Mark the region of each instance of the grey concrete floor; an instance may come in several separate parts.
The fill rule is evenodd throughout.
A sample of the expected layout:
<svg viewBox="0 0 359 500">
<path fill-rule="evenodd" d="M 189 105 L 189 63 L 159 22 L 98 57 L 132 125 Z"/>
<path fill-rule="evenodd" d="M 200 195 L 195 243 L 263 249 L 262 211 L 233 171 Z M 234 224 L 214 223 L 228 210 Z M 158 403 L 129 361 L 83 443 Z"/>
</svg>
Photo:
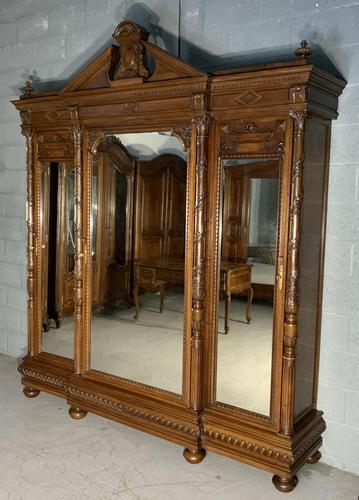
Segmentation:
<svg viewBox="0 0 359 500">
<path fill-rule="evenodd" d="M 22 395 L 19 376 L 16 370 L 17 360 L 0 354 L 0 500 L 88 500 L 267 500 L 280 498 L 314 500 L 357 500 L 359 493 L 359 477 L 338 470 L 322 463 L 304 466 L 298 475 L 300 483 L 291 494 L 280 493 L 272 486 L 270 474 L 210 452 L 201 464 L 191 465 L 184 461 L 181 448 L 175 445 L 130 428 L 90 414 L 80 422 L 70 419 L 67 414 L 68 406 L 64 400 L 42 393 L 37 398 L 30 400 Z"/>
</svg>

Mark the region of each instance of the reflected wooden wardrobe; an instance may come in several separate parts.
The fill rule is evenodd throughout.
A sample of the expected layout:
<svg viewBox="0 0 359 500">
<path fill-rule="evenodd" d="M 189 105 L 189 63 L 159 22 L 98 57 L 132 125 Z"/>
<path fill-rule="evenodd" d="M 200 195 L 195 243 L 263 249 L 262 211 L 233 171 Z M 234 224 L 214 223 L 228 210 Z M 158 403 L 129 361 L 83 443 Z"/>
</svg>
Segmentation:
<svg viewBox="0 0 359 500">
<path fill-rule="evenodd" d="M 35 93 L 27 81 L 21 98 L 13 102 L 21 117 L 22 131 L 26 138 L 27 209 L 28 352 L 19 366 L 25 396 L 32 398 L 44 391 L 66 399 L 72 419 L 82 419 L 89 411 L 182 445 L 185 459 L 193 465 L 202 461 L 209 450 L 272 472 L 274 486 L 282 492 L 292 491 L 298 481 L 297 474 L 304 463 L 319 461 L 325 422 L 317 402 L 325 230 L 331 123 L 337 116 L 338 98 L 346 84 L 341 78 L 310 64 L 311 50 L 304 40 L 291 61 L 208 73 L 189 65 L 148 41 L 149 32 L 131 21 L 121 21 L 113 34 L 116 44 L 109 46 L 58 92 Z"/>
</svg>

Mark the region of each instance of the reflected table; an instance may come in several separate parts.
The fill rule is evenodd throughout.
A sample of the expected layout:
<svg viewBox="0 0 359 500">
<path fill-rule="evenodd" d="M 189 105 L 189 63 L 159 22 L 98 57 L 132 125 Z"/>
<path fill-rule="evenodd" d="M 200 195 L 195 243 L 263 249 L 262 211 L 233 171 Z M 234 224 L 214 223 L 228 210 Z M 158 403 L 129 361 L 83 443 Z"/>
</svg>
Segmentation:
<svg viewBox="0 0 359 500">
<path fill-rule="evenodd" d="M 160 292 L 160 312 L 163 311 L 165 289 L 184 284 L 184 270 L 185 264 L 183 259 L 167 257 L 163 257 L 151 260 L 140 260 L 135 262 L 134 269 L 135 278 L 134 295 L 134 300 L 136 309 L 135 314 L 135 321 L 139 318 L 140 309 L 139 300 L 139 290 L 141 289 L 144 293 L 149 292 Z M 229 333 L 229 327 L 228 323 L 231 298 L 232 294 L 237 294 L 247 291 L 246 319 L 248 324 L 251 320 L 250 309 L 253 297 L 253 290 L 251 280 L 251 273 L 252 265 L 244 263 L 224 262 L 221 263 L 220 280 L 220 292 L 225 298 L 225 334 Z"/>
</svg>

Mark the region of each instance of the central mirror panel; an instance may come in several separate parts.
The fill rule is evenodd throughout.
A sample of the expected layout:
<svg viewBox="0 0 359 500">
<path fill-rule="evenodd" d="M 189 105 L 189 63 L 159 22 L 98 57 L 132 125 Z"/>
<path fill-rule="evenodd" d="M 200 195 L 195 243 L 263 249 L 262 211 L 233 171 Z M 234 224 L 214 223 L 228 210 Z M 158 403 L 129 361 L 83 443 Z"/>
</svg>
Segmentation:
<svg viewBox="0 0 359 500">
<path fill-rule="evenodd" d="M 93 369 L 176 393 L 182 394 L 182 373 L 185 281 L 184 277 L 186 210 L 187 154 L 180 140 L 173 136 L 170 131 L 105 135 L 92 158 L 92 209 L 91 213 L 92 289 L 91 363 Z"/>
<path fill-rule="evenodd" d="M 265 158 L 226 160 L 222 161 L 222 211 L 221 262 L 219 284 L 217 384 L 216 399 L 220 402 L 268 416 L 270 414 L 271 374 L 272 361 L 274 294 L 275 285 L 278 212 L 278 189 L 279 161 Z"/>
</svg>

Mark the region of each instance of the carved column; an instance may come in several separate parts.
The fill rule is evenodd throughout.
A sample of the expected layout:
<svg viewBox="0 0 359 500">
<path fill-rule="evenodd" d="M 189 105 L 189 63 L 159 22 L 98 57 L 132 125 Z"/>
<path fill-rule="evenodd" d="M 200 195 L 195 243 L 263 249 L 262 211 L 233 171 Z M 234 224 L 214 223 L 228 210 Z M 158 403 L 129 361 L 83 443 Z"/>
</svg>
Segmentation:
<svg viewBox="0 0 359 500">
<path fill-rule="evenodd" d="M 197 411 L 201 408 L 202 375 L 203 339 L 204 318 L 205 278 L 205 251 L 206 217 L 207 177 L 207 143 L 208 131 L 210 120 L 206 112 L 203 116 L 192 118 L 196 129 L 196 170 L 195 193 L 195 212 L 194 235 L 193 270 L 192 281 L 192 325 L 191 348 L 191 402 L 193 409 Z"/>
<path fill-rule="evenodd" d="M 74 275 L 75 279 L 74 292 L 74 316 L 75 328 L 74 351 L 74 366 L 76 375 L 83 373 L 83 354 L 82 350 L 83 338 L 82 315 L 83 309 L 83 260 L 84 256 L 83 249 L 82 220 L 82 195 L 83 191 L 82 180 L 82 128 L 79 121 L 77 106 L 70 106 L 71 129 L 74 143 L 74 156 L 75 178 L 74 199 L 75 197 L 74 212 L 74 228 L 75 238 L 74 261 Z"/>
<path fill-rule="evenodd" d="M 34 201 L 33 146 L 33 133 L 31 125 L 31 112 L 30 110 L 21 112 L 22 128 L 22 133 L 26 139 L 26 162 L 27 182 L 26 205 L 27 244 L 27 281 L 28 303 L 28 351 L 30 356 L 37 354 L 37 343 L 35 337 L 35 330 L 34 326 L 35 322 L 34 294 L 35 282 L 34 276 L 35 258 L 35 249 L 36 237 L 34 227 Z"/>
<path fill-rule="evenodd" d="M 299 111 L 290 111 L 289 116 L 294 120 L 294 139 L 291 178 L 291 193 L 289 217 L 289 228 L 288 251 L 285 308 L 283 351 L 283 375 L 282 398 L 281 427 L 281 432 L 286 435 L 291 435 L 293 431 L 295 370 L 296 355 L 295 350 L 297 339 L 297 319 L 299 290 L 298 286 L 299 276 L 299 253 L 302 192 L 303 167 L 304 159 L 304 128 L 306 113 Z"/>
</svg>

